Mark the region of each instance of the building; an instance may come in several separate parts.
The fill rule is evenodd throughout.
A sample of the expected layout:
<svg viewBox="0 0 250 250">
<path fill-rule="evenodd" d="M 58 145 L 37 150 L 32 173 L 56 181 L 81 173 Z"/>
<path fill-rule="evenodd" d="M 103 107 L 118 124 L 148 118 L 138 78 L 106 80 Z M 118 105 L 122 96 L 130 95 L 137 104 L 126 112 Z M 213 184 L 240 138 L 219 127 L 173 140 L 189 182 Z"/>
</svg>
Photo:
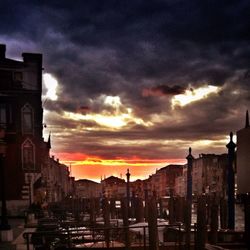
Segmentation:
<svg viewBox="0 0 250 250">
<path fill-rule="evenodd" d="M 145 181 L 143 180 L 137 179 L 136 181 L 130 182 L 130 192 L 131 192 L 130 196 L 134 196 L 133 195 L 140 198 L 144 198 L 145 194 L 144 193 L 145 185 Z"/>
<path fill-rule="evenodd" d="M 175 194 L 175 182 L 177 177 L 182 175 L 183 171 L 183 165 L 176 165 L 173 164 L 166 166 L 156 171 L 156 173 L 149 177 L 149 181 L 147 183 L 147 187 L 149 191 L 151 191 L 155 192 L 158 197 L 170 196 Z"/>
<path fill-rule="evenodd" d="M 209 194 L 213 193 L 220 197 L 224 197 L 226 190 L 226 178 L 227 158 L 227 154 L 218 155 L 214 154 L 200 154 L 198 158 L 193 160 L 192 177 L 192 191 L 194 195 L 200 195 L 205 193 Z"/>
<path fill-rule="evenodd" d="M 101 197 L 102 193 L 102 191 L 101 184 L 87 179 L 82 179 L 75 181 L 75 194 L 77 198 L 96 198 Z"/>
<path fill-rule="evenodd" d="M 108 198 L 116 198 L 118 199 L 126 196 L 126 184 L 125 180 L 114 176 L 109 176 L 111 177 L 106 178 L 101 181 L 102 193 L 102 194 Z"/>
<path fill-rule="evenodd" d="M 42 134 L 43 128 L 43 112 L 41 96 L 42 92 L 42 54 L 22 53 L 23 61 L 19 61 L 6 58 L 5 54 L 6 46 L 1 44 L 0 47 L 0 127 L 5 130 L 5 137 L 4 139 L 6 144 L 5 165 L 6 195 L 8 208 L 19 209 L 22 207 L 27 207 L 28 203 L 33 202 L 34 186 L 41 176 L 41 167 L 42 165 L 41 150 L 43 142 Z"/>
<path fill-rule="evenodd" d="M 176 177 L 175 181 L 174 192 L 175 196 L 184 197 L 186 197 L 187 187 L 187 165 L 184 165 L 182 171 L 182 173 L 178 176 Z"/>
<path fill-rule="evenodd" d="M 8 214 L 19 214 L 23 212 L 34 202 L 45 202 L 57 201 L 74 192 L 74 178 L 69 176 L 68 167 L 51 157 L 50 156 L 50 150 L 51 146 L 50 137 L 46 143 L 42 137 L 43 131 L 42 85 L 42 54 L 26 53 L 22 54 L 23 60 L 19 61 L 6 58 L 6 46 L 0 44 L 0 130 L 4 132 L 5 154 L 4 172 L 5 186 L 5 194 L 7 201 Z"/>
<path fill-rule="evenodd" d="M 237 193 L 240 194 L 245 194 L 250 192 L 249 178 L 250 174 L 250 132 L 249 117 L 248 112 L 247 110 L 246 115 L 245 127 L 237 131 L 237 160 L 236 164 L 237 168 Z"/>
<path fill-rule="evenodd" d="M 72 196 L 74 192 L 73 189 L 72 181 L 70 176 L 69 171 L 67 166 L 59 162 L 59 159 L 55 159 L 55 157 L 53 156 L 49 158 L 49 163 L 46 167 L 48 171 L 48 175 L 44 178 L 46 183 L 46 201 L 49 202 L 56 202 L 60 201 L 69 196 Z"/>
</svg>

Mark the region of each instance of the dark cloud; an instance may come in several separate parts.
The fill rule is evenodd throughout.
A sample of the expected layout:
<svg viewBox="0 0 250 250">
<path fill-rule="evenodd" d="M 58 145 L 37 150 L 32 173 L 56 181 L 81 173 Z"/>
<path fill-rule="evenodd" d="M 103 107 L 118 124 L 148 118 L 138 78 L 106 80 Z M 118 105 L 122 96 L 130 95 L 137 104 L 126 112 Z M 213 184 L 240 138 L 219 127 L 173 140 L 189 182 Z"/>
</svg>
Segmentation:
<svg viewBox="0 0 250 250">
<path fill-rule="evenodd" d="M 250 82 L 249 78 L 250 52 L 249 40 L 250 36 L 250 4 L 248 0 L 230 1 L 207 0 L 203 1 L 165 0 L 148 1 L 140 0 L 127 1 L 109 0 L 43 1 L 13 0 L 2 4 L 0 12 L 1 19 L 0 34 L 1 42 L 7 43 L 7 54 L 17 59 L 23 51 L 43 53 L 45 72 L 52 74 L 57 78 L 60 87 L 57 101 L 47 100 L 43 107 L 62 116 L 49 115 L 47 119 L 48 127 L 53 126 L 53 131 L 80 130 L 83 140 L 75 140 L 78 135 L 68 132 L 68 136 L 61 138 L 59 132 L 55 139 L 61 149 L 73 150 L 69 143 L 73 140 L 78 151 L 87 151 L 94 154 L 113 155 L 137 154 L 143 156 L 160 157 L 180 154 L 188 142 L 211 138 L 216 141 L 232 130 L 237 130 L 241 125 L 245 110 L 250 107 Z M 154 126 L 149 127 L 132 121 L 127 122 L 129 129 L 123 128 L 117 132 L 106 130 L 94 121 L 72 121 L 62 118 L 64 111 L 97 114 L 104 112 L 113 116 L 117 110 L 104 104 L 102 96 L 119 96 L 122 104 L 119 110 L 121 113 L 131 107 L 134 116 L 146 122 L 154 121 Z M 206 99 L 191 103 L 186 106 L 171 108 L 171 96 L 182 93 L 189 88 L 195 89 L 206 85 L 220 86 L 221 90 L 218 94 L 212 94 Z M 121 140 L 141 140 L 146 138 L 157 141 L 151 144 L 135 146 L 124 145 L 108 146 L 100 140 L 116 140 L 118 145 Z M 177 145 L 173 148 L 164 146 L 164 140 L 184 140 L 183 145 Z M 142 89 L 147 94 L 147 98 L 142 96 Z M 164 94 L 169 98 L 158 98 Z"/>
<path fill-rule="evenodd" d="M 186 89 L 184 87 L 176 85 L 174 86 L 160 85 L 155 87 L 147 88 L 143 89 L 142 94 L 142 95 L 146 97 L 149 96 L 162 96 L 166 95 L 166 96 L 170 95 L 171 96 L 175 95 L 182 94 L 184 93 Z"/>
<path fill-rule="evenodd" d="M 85 114 L 89 112 L 90 111 L 90 107 L 86 106 L 81 106 L 75 111 L 78 113 Z"/>
</svg>

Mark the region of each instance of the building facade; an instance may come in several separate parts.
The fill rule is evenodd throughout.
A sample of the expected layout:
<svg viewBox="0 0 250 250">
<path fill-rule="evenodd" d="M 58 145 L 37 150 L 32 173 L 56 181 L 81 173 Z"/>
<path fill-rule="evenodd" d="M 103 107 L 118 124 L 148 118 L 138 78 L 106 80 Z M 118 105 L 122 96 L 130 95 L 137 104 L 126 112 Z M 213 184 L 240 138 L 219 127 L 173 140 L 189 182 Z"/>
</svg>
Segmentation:
<svg viewBox="0 0 250 250">
<path fill-rule="evenodd" d="M 156 173 L 149 177 L 149 181 L 147 182 L 147 186 L 149 190 L 155 193 L 158 197 L 162 197 L 166 196 L 175 195 L 175 186 L 176 178 L 182 175 L 183 171 L 183 165 L 176 165 L 173 164 L 166 166 L 156 171 Z"/>
<path fill-rule="evenodd" d="M 82 179 L 75 181 L 75 194 L 77 198 L 98 198 L 102 196 L 102 191 L 101 184 L 90 180 L 85 179 Z"/>
<path fill-rule="evenodd" d="M 74 181 L 69 175 L 68 168 L 57 160 L 50 157 L 50 136 L 48 142 L 45 142 L 43 138 L 43 119 L 42 96 L 42 54 L 24 53 L 22 55 L 23 60 L 19 61 L 6 58 L 6 46 L 1 44 L 0 47 L 0 129 L 5 135 L 3 139 L 5 149 L 4 158 L 4 167 L 5 193 L 9 214 L 14 214 L 21 213 L 29 207 L 33 202 L 52 201 L 59 200 L 72 191 Z"/>
<path fill-rule="evenodd" d="M 43 142 L 42 134 L 43 128 L 43 113 L 41 96 L 42 92 L 42 54 L 22 53 L 23 61 L 18 61 L 6 58 L 5 53 L 6 49 L 6 45 L 0 45 L 0 127 L 5 130 L 5 141 L 6 145 L 5 162 L 5 168 L 6 192 L 6 197 L 10 206 L 15 204 L 24 205 L 28 202 L 32 202 L 33 194 L 33 186 L 40 177 L 41 167 L 41 149 Z"/>
<path fill-rule="evenodd" d="M 199 157 L 193 160 L 192 177 L 192 192 L 194 195 L 209 194 L 215 194 L 219 197 L 224 197 L 226 193 L 226 180 L 227 158 L 227 154 L 218 155 L 214 154 L 200 154 Z"/>
<path fill-rule="evenodd" d="M 248 110 L 246 113 L 246 117 L 245 126 L 244 128 L 237 131 L 237 164 L 236 162 L 237 170 L 237 193 L 240 194 L 245 194 L 250 192 L 249 178 L 250 174 L 250 130 L 249 119 Z"/>
<path fill-rule="evenodd" d="M 116 198 L 118 199 L 126 196 L 126 184 L 125 180 L 114 176 L 109 176 L 111 177 L 106 178 L 101 181 L 101 185 L 103 197 L 104 196 L 108 198 Z"/>
</svg>

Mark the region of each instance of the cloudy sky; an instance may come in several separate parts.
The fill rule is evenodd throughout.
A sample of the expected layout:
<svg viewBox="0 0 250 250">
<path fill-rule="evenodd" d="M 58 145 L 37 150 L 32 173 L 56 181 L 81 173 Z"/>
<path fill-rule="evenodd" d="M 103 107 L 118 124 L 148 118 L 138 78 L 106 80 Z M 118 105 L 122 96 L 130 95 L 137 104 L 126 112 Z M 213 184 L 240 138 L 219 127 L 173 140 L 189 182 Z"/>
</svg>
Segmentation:
<svg viewBox="0 0 250 250">
<path fill-rule="evenodd" d="M 120 0 L 30 1 L 1 1 L 0 20 L 0 42 L 7 44 L 7 57 L 21 60 L 21 52 L 33 52 L 42 53 L 44 66 L 43 89 L 44 121 L 48 126 L 44 129 L 45 140 L 51 130 L 52 140 L 52 153 L 62 161 L 72 165 L 73 174 L 78 178 L 89 178 L 97 180 L 104 176 L 125 174 L 129 166 L 133 178 L 144 178 L 159 168 L 171 163 L 184 163 L 190 145 L 196 158 L 201 153 L 224 153 L 230 130 L 235 132 L 244 126 L 245 113 L 250 107 L 250 6 L 249 0 L 225 1 L 211 0 L 207 1 L 183 0 Z"/>
</svg>

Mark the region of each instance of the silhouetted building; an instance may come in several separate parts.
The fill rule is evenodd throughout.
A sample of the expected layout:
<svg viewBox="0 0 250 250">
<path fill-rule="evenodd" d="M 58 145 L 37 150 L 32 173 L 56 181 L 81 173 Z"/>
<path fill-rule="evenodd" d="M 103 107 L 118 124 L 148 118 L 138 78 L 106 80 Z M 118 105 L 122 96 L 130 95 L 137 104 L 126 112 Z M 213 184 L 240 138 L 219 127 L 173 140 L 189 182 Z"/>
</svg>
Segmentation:
<svg viewBox="0 0 250 250">
<path fill-rule="evenodd" d="M 246 113 L 246 117 L 245 126 L 244 128 L 237 131 L 237 165 L 236 163 L 237 169 L 237 193 L 240 194 L 245 194 L 250 192 L 249 178 L 250 174 L 250 132 L 249 119 L 248 110 Z"/>
<path fill-rule="evenodd" d="M 5 158 L 5 173 L 7 206 L 10 214 L 22 213 L 32 202 L 44 202 L 59 201 L 70 194 L 74 194 L 74 178 L 69 176 L 68 167 L 51 157 L 50 156 L 50 150 L 51 146 L 50 137 L 46 143 L 42 137 L 43 129 L 42 86 L 42 54 L 22 53 L 23 61 L 19 61 L 6 58 L 5 54 L 6 46 L 0 44 L 0 127 L 5 130 L 6 153 Z"/>
<path fill-rule="evenodd" d="M 33 192 L 33 187 L 40 177 L 41 167 L 41 149 L 43 142 L 42 134 L 43 126 L 43 113 L 41 97 L 42 91 L 42 54 L 22 53 L 23 61 L 19 61 L 6 58 L 5 54 L 6 46 L 0 44 L 0 125 L 5 131 L 6 135 L 5 139 L 7 147 L 5 163 L 6 195 L 8 201 L 8 207 L 15 206 L 25 206 L 28 202 L 32 202 Z"/>
</svg>

